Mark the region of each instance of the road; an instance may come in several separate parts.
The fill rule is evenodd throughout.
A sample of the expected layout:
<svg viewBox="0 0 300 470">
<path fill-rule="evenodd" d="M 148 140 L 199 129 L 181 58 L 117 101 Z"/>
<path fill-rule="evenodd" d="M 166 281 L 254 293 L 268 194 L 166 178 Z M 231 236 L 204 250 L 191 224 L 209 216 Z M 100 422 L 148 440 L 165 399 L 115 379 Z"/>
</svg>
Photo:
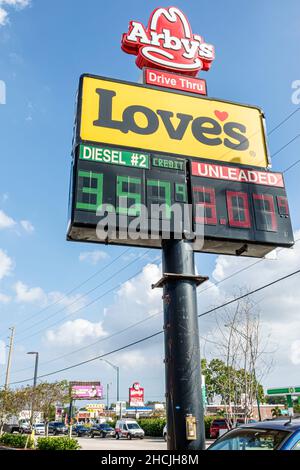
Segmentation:
<svg viewBox="0 0 300 470">
<path fill-rule="evenodd" d="M 77 438 L 82 450 L 147 450 L 167 450 L 166 444 L 162 438 L 146 438 L 142 440 L 137 439 L 133 440 L 129 440 L 123 439 L 118 440 L 110 438 L 105 439 L 96 437 L 93 439 L 86 437 L 82 438 Z M 206 442 L 207 447 L 212 441 L 210 440 Z"/>
</svg>

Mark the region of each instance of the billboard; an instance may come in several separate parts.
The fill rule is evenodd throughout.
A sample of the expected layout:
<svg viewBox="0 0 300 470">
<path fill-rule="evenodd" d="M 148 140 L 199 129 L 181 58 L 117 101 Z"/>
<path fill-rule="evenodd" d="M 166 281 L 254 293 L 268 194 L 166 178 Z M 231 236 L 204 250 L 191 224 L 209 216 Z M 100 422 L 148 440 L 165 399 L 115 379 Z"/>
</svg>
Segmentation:
<svg viewBox="0 0 300 470">
<path fill-rule="evenodd" d="M 98 399 L 103 399 L 104 394 L 103 393 L 103 386 L 99 383 L 101 382 L 89 382 L 91 383 L 83 382 L 72 382 L 74 383 L 70 383 L 71 391 L 71 395 L 74 400 L 81 399 L 89 400 Z"/>
<path fill-rule="evenodd" d="M 138 382 L 135 382 L 129 389 L 129 406 L 132 407 L 144 407 L 144 388 L 142 388 Z"/>
<path fill-rule="evenodd" d="M 257 107 L 230 102 L 172 90 L 159 89 L 153 86 L 137 84 L 84 74 L 80 80 L 78 100 L 76 134 L 75 145 L 83 142 L 126 147 L 142 153 L 147 152 L 156 152 L 168 155 L 191 157 L 266 168 L 269 164 L 264 125 L 264 117 L 262 111 Z"/>
<path fill-rule="evenodd" d="M 261 257 L 278 246 L 290 247 L 293 243 L 293 235 L 286 192 L 282 174 L 257 168 L 220 163 L 200 159 L 180 158 L 149 152 L 145 152 L 101 145 L 81 144 L 76 148 L 72 165 L 72 181 L 70 197 L 70 222 L 68 232 L 68 240 L 160 248 L 164 238 L 181 238 L 196 234 L 193 245 L 195 251 Z"/>
</svg>

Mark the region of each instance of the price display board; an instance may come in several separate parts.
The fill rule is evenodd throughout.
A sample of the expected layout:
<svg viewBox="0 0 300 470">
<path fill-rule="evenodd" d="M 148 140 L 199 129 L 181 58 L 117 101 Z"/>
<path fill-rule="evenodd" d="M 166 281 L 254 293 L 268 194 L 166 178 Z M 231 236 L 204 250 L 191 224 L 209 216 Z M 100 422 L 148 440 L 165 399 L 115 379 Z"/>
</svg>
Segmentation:
<svg viewBox="0 0 300 470">
<path fill-rule="evenodd" d="M 80 80 L 75 127 L 70 192 L 68 240 L 159 248 L 163 239 L 194 239 L 194 251 L 245 256 L 262 257 L 277 247 L 291 247 L 294 242 L 287 197 L 282 174 L 268 171 L 269 161 L 266 149 L 263 115 L 259 108 L 200 97 L 184 92 L 165 91 L 149 86 L 84 75 Z"/>
<path fill-rule="evenodd" d="M 162 234 L 169 231 L 172 238 L 176 232 L 178 238 L 183 238 L 183 223 L 184 207 L 188 202 L 186 178 L 186 160 L 153 154 L 140 153 L 109 147 L 96 147 L 89 145 L 80 145 L 76 152 L 72 167 L 72 180 L 70 204 L 70 216 L 71 222 L 68 233 L 68 239 L 75 240 L 160 247 Z M 132 234 L 128 236 L 127 229 L 132 225 Z M 174 203 L 179 211 L 171 211 Z M 96 231 L 97 224 L 100 229 Z M 103 220 L 103 225 L 99 224 Z"/>
<path fill-rule="evenodd" d="M 191 161 L 191 192 L 194 209 L 199 203 L 204 208 L 204 212 L 200 220 L 193 221 L 204 224 L 204 245 L 200 248 L 203 251 L 226 254 L 240 254 L 261 257 L 267 254 L 273 247 L 280 246 L 289 247 L 293 245 L 293 233 L 291 225 L 288 202 L 282 174 L 265 171 L 261 171 L 233 166 L 219 165 L 211 163 Z"/>
</svg>

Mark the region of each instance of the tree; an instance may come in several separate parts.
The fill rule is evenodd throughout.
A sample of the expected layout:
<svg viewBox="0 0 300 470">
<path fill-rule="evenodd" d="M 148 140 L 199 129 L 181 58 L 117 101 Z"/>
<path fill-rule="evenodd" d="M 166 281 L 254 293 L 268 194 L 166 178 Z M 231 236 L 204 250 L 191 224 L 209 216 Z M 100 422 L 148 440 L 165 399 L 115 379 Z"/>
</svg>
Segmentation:
<svg viewBox="0 0 300 470">
<path fill-rule="evenodd" d="M 263 389 L 259 382 L 270 369 L 272 362 L 272 352 L 267 351 L 268 338 L 263 337 L 259 313 L 257 307 L 247 295 L 242 300 L 238 301 L 233 309 L 224 309 L 216 318 L 216 324 L 212 335 L 206 338 L 207 345 L 213 345 L 212 349 L 214 358 L 208 363 L 203 363 L 206 378 L 207 394 L 210 400 L 216 395 L 220 395 L 225 408 L 225 414 L 230 423 L 234 426 L 236 419 L 236 406 L 241 408 L 245 420 L 252 416 L 255 401 L 259 402 L 264 399 Z M 243 291 L 238 293 L 239 297 L 247 292 Z"/>
<path fill-rule="evenodd" d="M 18 416 L 20 412 L 26 408 L 30 402 L 30 391 L 28 387 L 16 390 L 6 389 L 0 391 L 0 434 L 2 434 L 4 425 L 8 420 L 14 416 Z"/>
<path fill-rule="evenodd" d="M 52 417 L 55 412 L 54 406 L 59 402 L 63 404 L 68 402 L 70 400 L 69 391 L 69 385 L 67 381 L 60 381 L 62 382 L 47 383 L 47 382 L 38 384 L 36 387 L 31 389 L 33 406 L 34 410 L 37 410 L 43 413 L 44 420 L 45 424 L 45 431 L 47 437 L 48 435 L 48 424 Z"/>
</svg>

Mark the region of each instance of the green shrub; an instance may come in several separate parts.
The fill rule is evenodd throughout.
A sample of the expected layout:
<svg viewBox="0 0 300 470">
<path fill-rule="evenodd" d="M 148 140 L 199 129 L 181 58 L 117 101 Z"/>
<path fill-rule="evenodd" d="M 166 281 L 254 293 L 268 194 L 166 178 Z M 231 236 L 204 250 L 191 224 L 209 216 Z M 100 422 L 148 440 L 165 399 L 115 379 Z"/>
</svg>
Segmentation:
<svg viewBox="0 0 300 470">
<path fill-rule="evenodd" d="M 19 448 L 25 448 L 25 446 L 28 439 L 27 448 L 32 448 L 34 444 L 34 442 L 32 438 L 28 436 L 21 434 L 12 434 L 6 433 L 1 436 L 0 437 L 0 444 L 2 444 L 10 447 Z"/>
<path fill-rule="evenodd" d="M 146 437 L 147 436 L 156 437 L 162 437 L 163 433 L 163 429 L 166 423 L 166 419 L 164 418 L 145 418 L 143 419 L 139 419 L 138 422 L 141 427 L 145 432 Z"/>
<path fill-rule="evenodd" d="M 40 437 L 37 441 L 37 446 L 38 450 L 78 450 L 80 449 L 80 445 L 79 445 L 77 440 L 73 438 L 65 437 Z"/>
</svg>

